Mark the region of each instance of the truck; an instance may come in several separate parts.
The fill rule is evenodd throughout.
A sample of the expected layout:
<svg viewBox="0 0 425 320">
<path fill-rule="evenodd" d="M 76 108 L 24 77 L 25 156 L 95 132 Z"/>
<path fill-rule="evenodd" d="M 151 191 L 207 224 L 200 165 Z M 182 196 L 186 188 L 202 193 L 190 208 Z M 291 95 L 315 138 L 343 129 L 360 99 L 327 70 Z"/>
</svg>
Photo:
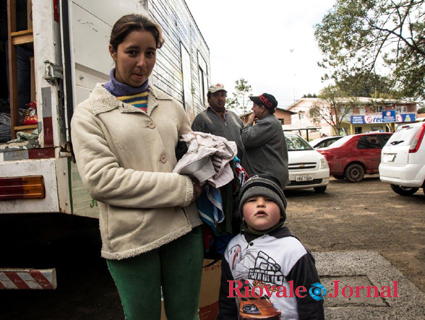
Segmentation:
<svg viewBox="0 0 425 320">
<path fill-rule="evenodd" d="M 210 55 L 208 46 L 184 0 L 24 0 L 27 10 L 24 24 L 17 12 L 20 0 L 7 0 L 7 23 L 8 27 L 7 50 L 3 46 L 2 51 L 7 53 L 9 76 L 10 116 L 10 137 L 13 141 L 0 143 L 0 224 L 4 231 L 11 222 L 19 219 L 19 224 L 31 230 L 51 228 L 45 235 L 60 233 L 64 223 L 54 224 L 55 217 L 67 215 L 66 222 L 72 223 L 73 218 L 78 219 L 79 223 L 98 218 L 98 209 L 96 201 L 92 199 L 83 186 L 73 158 L 70 123 L 75 107 L 89 96 L 96 83 L 108 81 L 113 62 L 108 51 L 110 32 L 115 21 L 125 14 L 136 13 L 148 15 L 163 28 L 165 43 L 158 53 L 156 66 L 149 82 L 182 103 L 190 120 L 204 107 L 207 89 L 210 82 Z M 9 265 L 7 259 L 0 259 L 0 289 L 53 289 L 57 286 L 55 266 L 39 270 L 23 259 L 28 267 Z M 36 124 L 25 125 L 21 123 L 22 115 L 19 110 L 19 70 L 17 63 L 20 45 L 32 51 L 30 74 L 31 99 L 36 106 Z M 16 25 L 27 25 L 22 30 Z"/>
</svg>

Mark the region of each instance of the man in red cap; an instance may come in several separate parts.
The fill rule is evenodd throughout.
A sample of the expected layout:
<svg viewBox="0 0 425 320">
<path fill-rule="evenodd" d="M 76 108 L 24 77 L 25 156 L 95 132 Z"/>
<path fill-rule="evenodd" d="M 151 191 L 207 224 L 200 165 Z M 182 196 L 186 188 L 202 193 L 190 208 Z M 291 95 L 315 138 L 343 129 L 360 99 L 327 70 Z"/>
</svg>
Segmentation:
<svg viewBox="0 0 425 320">
<path fill-rule="evenodd" d="M 268 173 L 280 180 L 282 190 L 289 183 L 288 164 L 288 157 L 287 148 L 281 124 L 275 116 L 273 116 L 278 103 L 274 96 L 264 92 L 262 95 L 250 97 L 254 104 L 252 108 L 253 113 L 249 116 L 246 124 L 242 131 L 242 139 L 245 149 L 245 155 L 242 164 L 250 176 L 252 175 Z"/>
</svg>

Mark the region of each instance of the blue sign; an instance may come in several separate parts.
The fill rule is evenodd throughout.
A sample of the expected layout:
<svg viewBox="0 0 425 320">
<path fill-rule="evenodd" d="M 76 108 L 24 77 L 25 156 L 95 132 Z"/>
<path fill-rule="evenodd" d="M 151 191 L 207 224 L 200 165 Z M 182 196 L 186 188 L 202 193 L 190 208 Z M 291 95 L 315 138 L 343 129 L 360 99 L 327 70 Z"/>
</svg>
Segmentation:
<svg viewBox="0 0 425 320">
<path fill-rule="evenodd" d="M 416 117 L 417 116 L 413 113 L 414 114 L 402 114 L 400 115 L 402 119 L 402 122 L 411 122 L 415 121 Z"/>
<path fill-rule="evenodd" d="M 394 110 L 385 110 L 387 111 L 382 111 L 382 118 L 383 122 L 388 123 L 392 122 L 396 122 L 396 111 Z"/>
<path fill-rule="evenodd" d="M 365 124 L 364 117 L 363 115 L 358 115 L 354 116 L 351 116 L 351 124 Z"/>
<path fill-rule="evenodd" d="M 368 124 L 378 123 L 405 122 L 414 122 L 416 118 L 416 114 L 413 113 L 409 114 L 402 114 L 396 115 L 395 110 L 382 111 L 382 117 L 374 115 L 351 115 L 351 124 L 355 125 Z"/>
</svg>

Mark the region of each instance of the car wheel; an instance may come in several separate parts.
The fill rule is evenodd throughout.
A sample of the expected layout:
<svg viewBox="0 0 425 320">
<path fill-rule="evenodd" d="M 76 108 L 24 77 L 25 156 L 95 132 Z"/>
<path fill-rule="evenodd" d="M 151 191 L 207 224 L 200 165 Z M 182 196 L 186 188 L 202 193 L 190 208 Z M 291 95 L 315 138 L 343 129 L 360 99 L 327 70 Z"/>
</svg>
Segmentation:
<svg viewBox="0 0 425 320">
<path fill-rule="evenodd" d="M 314 187 L 314 191 L 317 193 L 324 193 L 326 191 L 327 187 L 328 186 L 324 186 L 320 187 Z"/>
<path fill-rule="evenodd" d="M 345 176 L 348 181 L 353 182 L 358 182 L 362 180 L 363 180 L 364 174 L 364 169 L 360 164 L 356 164 L 356 163 L 348 166 L 345 171 Z"/>
<path fill-rule="evenodd" d="M 333 177 L 339 180 L 341 180 L 345 178 L 345 176 L 343 175 L 333 175 Z"/>
<path fill-rule="evenodd" d="M 392 184 L 391 183 L 391 187 L 393 191 L 400 195 L 404 196 L 408 196 L 412 195 L 417 192 L 419 188 L 404 187 Z"/>
</svg>

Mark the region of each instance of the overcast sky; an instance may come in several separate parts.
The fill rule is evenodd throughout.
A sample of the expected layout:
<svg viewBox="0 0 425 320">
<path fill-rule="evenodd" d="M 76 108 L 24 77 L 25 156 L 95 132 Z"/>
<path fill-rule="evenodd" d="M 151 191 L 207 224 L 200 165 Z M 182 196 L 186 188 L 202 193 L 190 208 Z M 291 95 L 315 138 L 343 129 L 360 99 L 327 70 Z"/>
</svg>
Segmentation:
<svg viewBox="0 0 425 320">
<path fill-rule="evenodd" d="M 264 92 L 273 94 L 279 102 L 279 107 L 285 108 L 304 95 L 310 93 L 318 93 L 327 83 L 321 83 L 321 77 L 324 73 L 323 69 L 317 66 L 317 62 L 321 60 L 321 54 L 314 37 L 314 24 L 320 23 L 322 18 L 333 6 L 336 0 L 306 0 L 290 1 L 268 0 L 255 1 L 251 0 L 216 0 L 212 1 L 192 0 L 185 0 L 191 11 L 210 49 L 211 75 L 212 83 L 223 83 L 227 89 L 229 97 L 234 89 L 235 81 L 241 78 L 245 78 L 252 87 L 252 94 L 258 95 Z"/>
</svg>

